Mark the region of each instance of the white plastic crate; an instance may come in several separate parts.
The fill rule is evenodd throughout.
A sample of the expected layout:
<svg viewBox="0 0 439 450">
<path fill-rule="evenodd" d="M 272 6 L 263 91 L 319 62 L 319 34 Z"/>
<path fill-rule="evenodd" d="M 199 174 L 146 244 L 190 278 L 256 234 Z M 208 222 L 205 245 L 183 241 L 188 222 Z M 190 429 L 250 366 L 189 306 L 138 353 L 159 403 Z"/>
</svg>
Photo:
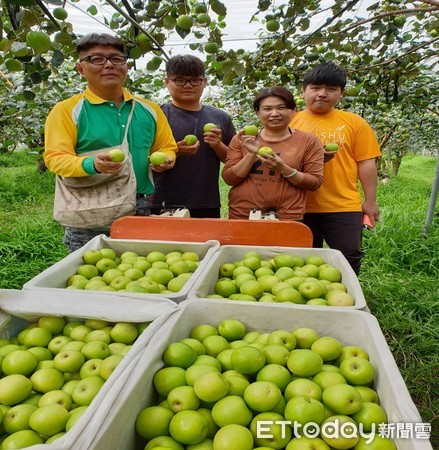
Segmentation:
<svg viewBox="0 0 439 450">
<path fill-rule="evenodd" d="M 321 334 L 336 337 L 345 345 L 356 345 L 366 350 L 369 354 L 370 360 L 377 370 L 374 386 L 380 397 L 381 404 L 387 412 L 389 423 L 422 423 L 421 418 L 409 394 L 377 321 L 372 315 L 360 311 L 333 308 L 319 309 L 309 306 L 298 307 L 281 305 L 275 308 L 270 304 L 226 302 L 214 299 L 189 299 L 179 305 L 179 310 L 171 315 L 151 340 L 138 361 L 130 363 L 130 375 L 126 380 L 125 388 L 115 397 L 105 399 L 105 406 L 95 415 L 71 450 L 92 449 L 96 450 L 125 449 L 143 449 L 142 441 L 136 434 L 134 425 L 137 415 L 143 408 L 154 404 L 154 388 L 152 382 L 154 373 L 163 366 L 162 353 L 169 344 L 189 336 L 193 327 L 200 324 L 210 324 L 216 326 L 224 319 L 235 318 L 242 320 L 247 326 L 248 331 L 254 330 L 267 333 L 279 329 L 291 330 L 300 327 L 311 327 Z M 429 440 L 395 439 L 398 450 L 432 450 Z"/>
<path fill-rule="evenodd" d="M 347 291 L 354 297 L 355 305 L 342 308 L 368 310 L 365 298 L 357 277 L 355 273 L 344 256 L 340 251 L 332 249 L 306 248 L 282 247 L 238 246 L 229 245 L 231 246 L 221 246 L 210 261 L 207 267 L 198 278 L 195 282 L 188 295 L 188 298 L 206 298 L 208 294 L 213 294 L 215 285 L 219 277 L 219 268 L 224 263 L 237 261 L 242 259 L 245 253 L 249 251 L 258 251 L 263 259 L 270 259 L 279 254 L 284 253 L 305 258 L 308 256 L 320 256 L 325 262 L 334 266 L 340 270 L 342 277 L 342 283 L 346 285 Z M 295 305 L 300 307 L 305 305 Z"/>
<path fill-rule="evenodd" d="M 103 400 L 115 397 L 124 386 L 126 379 L 130 373 L 127 368 L 136 363 L 150 339 L 161 327 L 169 315 L 179 307 L 173 302 L 166 299 L 153 300 L 147 299 L 143 302 L 128 298 L 124 298 L 122 303 L 119 299 L 104 293 L 100 296 L 91 296 L 84 292 L 68 291 L 64 293 L 40 290 L 35 291 L 13 290 L 0 290 L 0 337 L 8 337 L 16 336 L 28 323 L 36 320 L 43 315 L 60 316 L 73 320 L 96 319 L 105 320 L 111 322 L 130 322 L 134 323 L 147 322 L 152 322 L 138 338 L 103 386 L 86 411 L 71 430 L 53 444 L 40 444 L 27 448 L 36 449 L 43 449 L 70 450 L 75 442 L 79 439 L 88 423 L 99 409 L 104 414 L 105 405 L 101 407 Z"/>
<path fill-rule="evenodd" d="M 165 297 L 178 303 L 186 298 L 189 292 L 196 280 L 206 268 L 208 263 L 216 251 L 219 247 L 219 242 L 214 240 L 208 241 L 201 243 L 185 242 L 112 239 L 104 235 L 100 235 L 92 239 L 84 246 L 53 265 L 23 285 L 23 289 L 49 289 L 56 290 L 63 289 L 64 292 L 67 280 L 71 275 L 75 274 L 79 265 L 84 264 L 82 256 L 86 250 L 94 249 L 111 248 L 118 254 L 128 251 L 133 251 L 141 255 L 147 254 L 152 251 L 161 251 L 165 253 L 173 251 L 192 251 L 197 253 L 200 257 L 200 263 L 198 267 L 179 292 L 163 294 L 157 294 L 126 292 L 119 292 L 105 291 L 111 295 L 121 295 L 140 299 L 151 298 L 161 298 Z M 80 291 L 95 294 L 101 294 L 102 291 L 86 290 L 88 291 Z"/>
</svg>

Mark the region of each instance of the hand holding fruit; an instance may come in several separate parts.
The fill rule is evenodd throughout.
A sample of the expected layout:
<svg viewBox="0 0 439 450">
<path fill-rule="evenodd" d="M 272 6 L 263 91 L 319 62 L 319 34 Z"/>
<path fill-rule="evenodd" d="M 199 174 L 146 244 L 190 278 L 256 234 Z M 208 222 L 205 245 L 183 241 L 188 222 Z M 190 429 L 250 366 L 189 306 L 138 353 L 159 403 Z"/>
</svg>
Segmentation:
<svg viewBox="0 0 439 450">
<path fill-rule="evenodd" d="M 208 144 L 213 148 L 217 147 L 221 142 L 222 135 L 221 128 L 220 128 L 216 125 L 212 123 L 208 123 L 203 126 L 204 135 L 204 141 Z"/>
<path fill-rule="evenodd" d="M 120 150 L 114 149 L 108 152 L 104 152 L 97 154 L 94 158 L 94 166 L 95 170 L 99 173 L 111 174 L 116 173 L 121 169 L 122 163 L 121 163 L 124 159 L 121 159 L 120 153 L 125 157 L 124 153 Z M 116 159 L 114 159 L 114 152 L 116 152 Z"/>
<path fill-rule="evenodd" d="M 339 149 L 339 147 L 337 143 L 327 143 L 324 147 L 324 161 L 325 163 L 329 161 L 334 158 Z"/>
<path fill-rule="evenodd" d="M 183 140 L 177 142 L 177 143 L 179 150 L 179 155 L 192 155 L 196 154 L 200 146 L 200 143 L 197 137 L 197 136 L 191 134 L 187 134 Z"/>
<path fill-rule="evenodd" d="M 170 156 L 165 153 L 159 151 L 155 151 L 149 156 L 150 164 L 151 169 L 155 172 L 160 173 L 166 170 L 170 169 L 174 166 L 175 160 Z"/>
</svg>

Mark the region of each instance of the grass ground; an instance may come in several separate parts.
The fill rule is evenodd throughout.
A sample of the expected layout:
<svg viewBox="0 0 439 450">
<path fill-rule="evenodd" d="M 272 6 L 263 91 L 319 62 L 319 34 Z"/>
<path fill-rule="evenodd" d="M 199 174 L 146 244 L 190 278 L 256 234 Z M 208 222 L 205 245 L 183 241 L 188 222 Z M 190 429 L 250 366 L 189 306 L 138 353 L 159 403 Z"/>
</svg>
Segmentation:
<svg viewBox="0 0 439 450">
<path fill-rule="evenodd" d="M 375 230 L 365 232 L 364 239 L 365 256 L 360 281 L 370 310 L 376 316 L 413 399 L 424 421 L 433 423 L 432 442 L 434 448 L 439 448 L 439 376 L 439 218 L 437 213 L 429 233 L 425 235 L 423 231 L 432 182 L 437 161 L 433 158 L 405 157 L 398 176 L 385 185 L 380 185 L 378 194 L 381 211 L 381 219 Z M 63 229 L 52 220 L 53 192 L 54 176 L 50 173 L 39 174 L 36 170 L 37 156 L 21 152 L 13 155 L 0 155 L 0 166 L 2 174 L 0 181 L 0 288 L 20 289 L 24 283 L 57 261 L 66 256 L 67 252 L 61 241 Z M 226 204 L 227 188 L 222 186 L 223 203 Z"/>
</svg>

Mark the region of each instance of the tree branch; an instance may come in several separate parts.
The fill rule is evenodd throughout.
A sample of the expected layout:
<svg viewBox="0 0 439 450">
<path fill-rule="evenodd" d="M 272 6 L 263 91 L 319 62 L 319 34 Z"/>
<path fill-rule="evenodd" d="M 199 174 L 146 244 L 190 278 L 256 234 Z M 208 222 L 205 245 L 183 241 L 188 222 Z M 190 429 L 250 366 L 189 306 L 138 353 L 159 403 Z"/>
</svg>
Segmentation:
<svg viewBox="0 0 439 450">
<path fill-rule="evenodd" d="M 439 8 L 439 1 L 435 0 L 425 0 L 421 3 L 425 3 L 430 4 L 436 6 L 438 6 Z"/>
<path fill-rule="evenodd" d="M 165 59 L 169 60 L 169 56 L 156 39 L 147 31 L 142 27 L 122 9 L 112 0 L 106 0 L 107 3 L 111 6 L 118 12 L 129 22 L 136 28 L 138 29 L 146 35 L 157 47 L 160 52 L 164 55 Z"/>
<path fill-rule="evenodd" d="M 439 37 L 437 37 L 416 47 L 412 48 L 406 52 L 402 54 L 388 60 L 369 66 L 350 71 L 348 72 L 349 74 L 354 73 L 362 72 L 363 71 L 382 66 L 390 64 L 390 63 L 398 60 L 403 57 L 420 49 L 430 45 L 438 41 Z"/>
<path fill-rule="evenodd" d="M 345 29 L 340 31 L 340 33 L 345 33 L 353 29 L 366 23 L 374 21 L 383 18 L 396 15 L 409 14 L 420 12 L 430 12 L 439 11 L 439 2 L 438 6 L 429 8 L 417 8 L 402 10 L 397 10 L 379 14 L 371 18 L 360 21 L 352 25 Z"/>
<path fill-rule="evenodd" d="M 427 106 L 426 109 L 438 116 L 439 116 L 439 110 L 436 110 L 431 107 L 432 106 Z"/>
</svg>

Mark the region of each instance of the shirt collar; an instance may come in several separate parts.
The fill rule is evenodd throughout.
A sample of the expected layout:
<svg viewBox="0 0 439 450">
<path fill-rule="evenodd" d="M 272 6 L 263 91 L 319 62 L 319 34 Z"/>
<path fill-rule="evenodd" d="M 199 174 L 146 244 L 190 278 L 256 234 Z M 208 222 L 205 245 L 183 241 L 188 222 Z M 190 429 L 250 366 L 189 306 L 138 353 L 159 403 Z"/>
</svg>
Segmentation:
<svg viewBox="0 0 439 450">
<path fill-rule="evenodd" d="M 90 103 L 94 104 L 98 104 L 107 103 L 110 101 L 104 99 L 95 94 L 88 86 L 84 92 L 85 99 L 86 98 Z M 134 96 L 127 89 L 123 88 L 122 87 L 123 93 L 123 97 L 125 102 L 129 101 L 134 99 Z"/>
</svg>

